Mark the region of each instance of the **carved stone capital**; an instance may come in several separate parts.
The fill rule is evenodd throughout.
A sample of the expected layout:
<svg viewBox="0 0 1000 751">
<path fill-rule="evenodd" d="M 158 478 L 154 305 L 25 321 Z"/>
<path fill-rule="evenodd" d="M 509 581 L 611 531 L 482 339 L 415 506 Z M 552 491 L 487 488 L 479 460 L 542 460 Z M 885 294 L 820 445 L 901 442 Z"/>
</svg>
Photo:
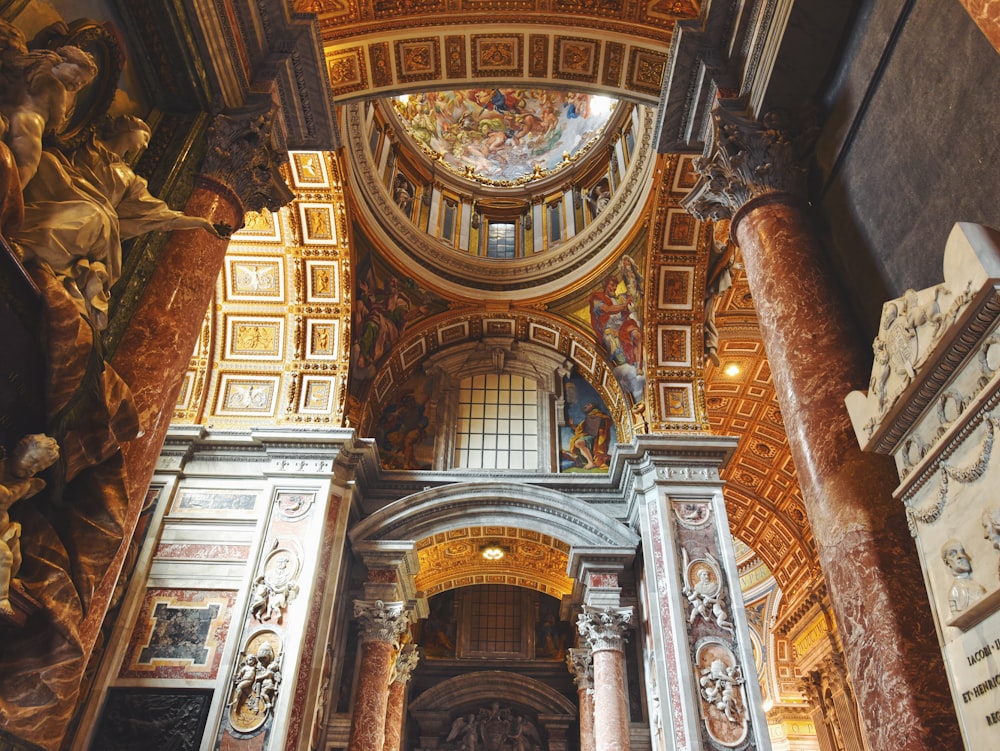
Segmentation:
<svg viewBox="0 0 1000 751">
<path fill-rule="evenodd" d="M 693 165 L 701 178 L 681 203 L 689 212 L 702 220 L 730 219 L 751 200 L 770 194 L 804 195 L 808 161 L 818 131 L 814 126 L 794 122 L 783 112 L 766 113 L 760 123 L 718 106 L 712 114 L 714 125 L 711 145 L 705 156 L 695 159 Z"/>
<path fill-rule="evenodd" d="M 406 611 L 404 602 L 392 602 L 386 603 L 381 600 L 377 600 L 373 602 L 356 600 L 354 604 L 354 615 L 359 623 L 360 629 L 359 633 L 362 643 L 373 642 L 382 642 L 397 647 L 400 635 L 405 631 L 408 625 L 408 615 Z"/>
<path fill-rule="evenodd" d="M 567 651 L 566 662 L 569 671 L 573 676 L 574 681 L 578 688 L 582 690 L 593 690 L 593 657 L 592 652 L 588 649 L 580 649 L 572 648 Z"/>
<path fill-rule="evenodd" d="M 627 637 L 627 632 L 631 627 L 631 621 L 634 610 L 630 608 L 606 608 L 602 610 L 588 608 L 578 616 L 577 626 L 579 633 L 590 643 L 592 651 L 611 650 L 622 651 Z"/>
<path fill-rule="evenodd" d="M 275 148 L 272 130 L 273 106 L 269 99 L 259 103 L 217 115 L 208 129 L 208 148 L 201 170 L 201 176 L 226 187 L 242 204 L 244 211 L 259 211 L 264 208 L 274 211 L 292 200 L 293 195 L 280 173 L 280 164 L 287 159 Z"/>
<path fill-rule="evenodd" d="M 391 683 L 400 683 L 405 684 L 410 680 L 412 673 L 419 661 L 419 654 L 415 645 L 411 644 L 403 646 L 396 658 L 393 669 L 393 675 Z"/>
</svg>

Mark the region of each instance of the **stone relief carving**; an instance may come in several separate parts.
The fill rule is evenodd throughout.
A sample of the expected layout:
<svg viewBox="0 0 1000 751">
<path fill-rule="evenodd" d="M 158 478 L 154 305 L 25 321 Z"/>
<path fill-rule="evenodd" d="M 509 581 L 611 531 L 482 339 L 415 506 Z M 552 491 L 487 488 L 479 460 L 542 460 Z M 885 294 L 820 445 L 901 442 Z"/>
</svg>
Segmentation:
<svg viewBox="0 0 1000 751">
<path fill-rule="evenodd" d="M 694 667 L 699 683 L 699 695 L 702 701 L 702 716 L 711 739 L 727 747 L 733 747 L 743 742 L 748 730 L 747 707 L 744 686 L 746 679 L 736 657 L 727 646 L 715 640 L 705 640 L 698 645 Z"/>
<path fill-rule="evenodd" d="M 944 563 L 954 576 L 948 597 L 949 610 L 953 614 L 958 614 L 966 610 L 985 595 L 985 590 L 979 583 L 972 579 L 973 566 L 962 542 L 956 539 L 949 539 L 942 545 L 941 556 Z"/>
<path fill-rule="evenodd" d="M 984 532 L 984 538 L 991 542 L 995 550 L 1000 551 L 1000 507 L 992 507 L 985 510 L 981 517 L 981 521 Z M 998 561 L 998 578 L 1000 578 L 1000 561 Z"/>
<path fill-rule="evenodd" d="M 280 637 L 273 631 L 262 631 L 251 636 L 241 654 L 241 659 L 235 670 L 227 708 L 230 722 L 234 730 L 244 733 L 250 733 L 261 727 L 272 714 L 282 680 L 281 669 L 282 657 Z"/>
<path fill-rule="evenodd" d="M 712 513 L 711 504 L 708 502 L 695 502 L 685 501 L 674 503 L 673 507 L 674 514 L 679 524 L 684 527 L 690 529 L 696 529 L 704 527 L 710 520 Z"/>
<path fill-rule="evenodd" d="M 45 481 L 35 475 L 51 466 L 59 457 L 59 448 L 55 440 L 43 434 L 34 434 L 22 437 L 8 458 L 0 459 L 0 623 L 5 621 L 23 626 L 27 615 L 38 606 L 27 594 L 16 579 L 22 561 L 20 541 L 21 535 L 21 524 L 9 518 L 9 509 L 19 501 L 37 494 L 45 487 Z M 15 608 L 11 596 L 17 600 L 19 607 Z"/>
<path fill-rule="evenodd" d="M 688 621 L 690 625 L 700 618 L 734 635 L 734 628 L 726 610 L 724 600 L 725 591 L 723 586 L 721 569 L 717 561 L 710 553 L 706 557 L 689 561 L 689 555 L 686 549 L 682 549 L 685 572 L 685 581 L 681 591 L 687 598 L 691 607 Z"/>
<path fill-rule="evenodd" d="M 476 711 L 470 711 L 454 719 L 443 747 L 446 751 L 541 751 L 544 747 L 536 725 L 531 719 L 494 701 L 490 708 L 480 708 Z"/>
<path fill-rule="evenodd" d="M 280 624 L 286 609 L 299 592 L 299 587 L 296 580 L 299 572 L 299 562 L 297 557 L 292 551 L 285 548 L 277 548 L 269 554 L 264 565 L 264 572 L 255 579 L 251 599 L 250 615 L 260 622 L 273 620 Z"/>
<path fill-rule="evenodd" d="M 860 443 L 864 446 L 879 430 L 897 402 L 916 380 L 921 369 L 931 358 L 948 332 L 968 308 L 980 286 L 989 275 L 984 266 L 995 251 L 998 240 L 995 233 L 978 225 L 960 223 L 955 225 L 947 241 L 944 256 L 945 282 L 922 290 L 908 290 L 900 297 L 886 302 L 883 307 L 878 335 L 873 342 L 874 363 L 867 394 L 857 391 L 847 396 L 847 405 Z M 938 414 L 943 428 L 952 422 L 968 403 L 968 395 L 953 394 L 938 403 Z M 983 345 L 978 357 L 984 374 L 983 386 L 1000 363 L 1000 347 L 996 338 Z M 963 339 L 974 343 L 970 332 L 963 332 Z M 941 363 L 934 367 L 949 369 L 953 364 Z"/>
<path fill-rule="evenodd" d="M 957 469 L 950 466 L 943 460 L 940 464 L 940 480 L 937 501 L 930 506 L 922 509 L 908 507 L 908 521 L 913 532 L 915 522 L 930 524 L 938 520 L 948 501 L 949 481 L 953 480 L 965 484 L 975 482 L 982 477 L 990 463 L 998 421 L 993 415 L 989 413 L 982 422 L 986 430 L 981 446 L 979 458 L 969 466 L 963 469 Z"/>
</svg>

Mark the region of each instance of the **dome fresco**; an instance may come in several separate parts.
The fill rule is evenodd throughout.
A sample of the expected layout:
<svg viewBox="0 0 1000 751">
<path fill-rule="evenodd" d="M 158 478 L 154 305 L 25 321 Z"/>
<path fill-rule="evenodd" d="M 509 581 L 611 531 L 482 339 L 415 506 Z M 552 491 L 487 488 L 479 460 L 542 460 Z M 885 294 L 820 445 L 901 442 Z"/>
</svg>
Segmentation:
<svg viewBox="0 0 1000 751">
<path fill-rule="evenodd" d="M 544 176 L 577 156 L 600 136 L 616 104 L 614 99 L 582 93 L 539 89 L 505 88 L 481 88 L 477 89 L 412 94 L 393 99 L 394 109 L 411 137 L 453 171 L 487 184 L 520 184 Z"/>
</svg>

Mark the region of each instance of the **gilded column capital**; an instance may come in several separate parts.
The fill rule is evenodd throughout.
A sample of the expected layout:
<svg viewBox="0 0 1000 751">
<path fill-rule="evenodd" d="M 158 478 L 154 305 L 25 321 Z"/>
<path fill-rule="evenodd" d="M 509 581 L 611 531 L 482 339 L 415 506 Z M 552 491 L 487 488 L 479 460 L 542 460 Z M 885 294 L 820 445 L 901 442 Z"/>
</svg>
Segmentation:
<svg viewBox="0 0 1000 751">
<path fill-rule="evenodd" d="M 410 680 L 413 671 L 416 667 L 419 661 L 419 654 L 415 645 L 411 644 L 407 644 L 402 647 L 396 658 L 393 668 L 393 674 L 389 683 L 400 683 L 405 684 Z"/>
<path fill-rule="evenodd" d="M 406 630 L 409 621 L 404 602 L 362 601 L 357 599 L 354 603 L 354 616 L 359 623 L 360 629 L 359 633 L 362 643 L 373 642 L 380 642 L 389 644 L 396 648 L 399 643 L 399 637 Z"/>
<path fill-rule="evenodd" d="M 631 628 L 632 608 L 610 608 L 601 609 L 587 608 L 578 616 L 577 625 L 580 635 L 588 640 L 591 646 L 591 651 L 612 650 L 622 651 L 627 637 L 627 631 Z"/>
<path fill-rule="evenodd" d="M 579 690 L 593 691 L 593 656 L 591 650 L 587 649 L 582 649 L 572 648 L 567 651 L 566 662 L 569 671 L 573 676 L 574 681 Z"/>
<path fill-rule="evenodd" d="M 714 126 L 711 146 L 705 155 L 694 160 L 693 167 L 700 177 L 694 188 L 681 202 L 685 209 L 701 220 L 732 219 L 741 208 L 754 199 L 773 194 L 804 195 L 808 164 L 818 130 L 814 125 L 795 121 L 784 112 L 766 113 L 759 123 L 731 110 L 717 106 L 712 114 Z"/>
<path fill-rule="evenodd" d="M 208 148 L 199 176 L 225 187 L 242 205 L 244 211 L 259 211 L 264 208 L 275 211 L 292 200 L 293 195 L 280 173 L 280 166 L 286 159 L 274 145 L 273 122 L 273 105 L 269 99 L 239 109 L 221 113 L 214 118 L 208 129 Z"/>
</svg>

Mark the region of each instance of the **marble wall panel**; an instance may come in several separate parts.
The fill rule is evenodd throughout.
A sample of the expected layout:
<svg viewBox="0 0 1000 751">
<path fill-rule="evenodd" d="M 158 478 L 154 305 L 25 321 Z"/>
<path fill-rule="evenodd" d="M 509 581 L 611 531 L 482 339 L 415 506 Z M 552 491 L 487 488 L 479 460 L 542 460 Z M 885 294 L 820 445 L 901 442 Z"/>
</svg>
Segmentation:
<svg viewBox="0 0 1000 751">
<path fill-rule="evenodd" d="M 237 591 L 151 588 L 146 591 L 119 674 L 119 678 L 137 678 L 213 680 L 217 675 L 237 595 Z"/>
</svg>

